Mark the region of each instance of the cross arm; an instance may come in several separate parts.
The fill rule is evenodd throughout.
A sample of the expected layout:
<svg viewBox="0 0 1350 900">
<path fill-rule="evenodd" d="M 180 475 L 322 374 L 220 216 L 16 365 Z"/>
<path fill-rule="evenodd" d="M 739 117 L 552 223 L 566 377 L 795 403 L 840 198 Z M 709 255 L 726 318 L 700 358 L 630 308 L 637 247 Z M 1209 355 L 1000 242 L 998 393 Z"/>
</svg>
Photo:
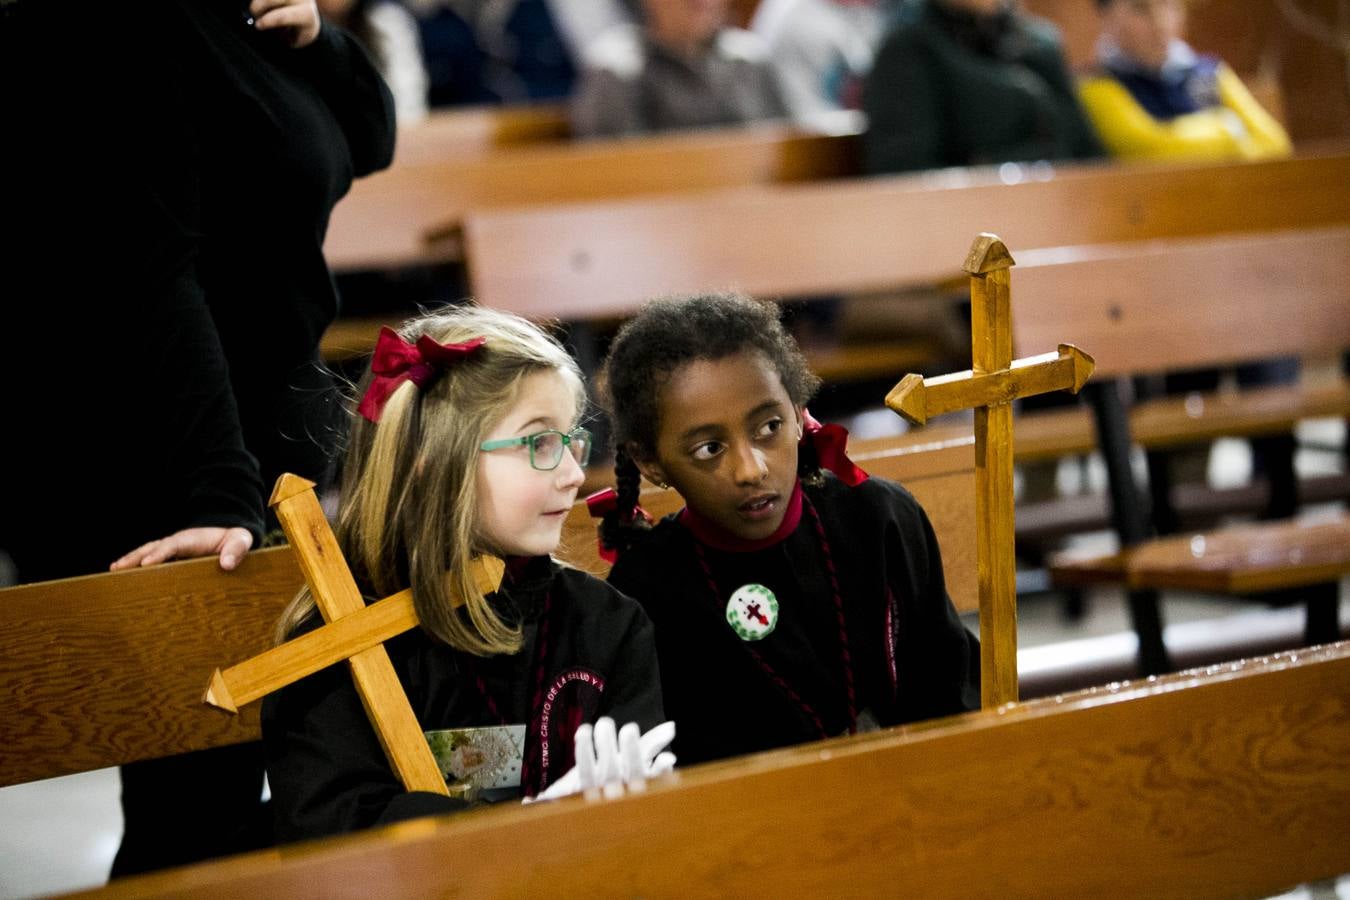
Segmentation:
<svg viewBox="0 0 1350 900">
<path fill-rule="evenodd" d="M 405 590 L 339 619 L 324 627 L 291 640 L 225 670 L 216 669 L 202 701 L 234 714 L 243 706 L 331 665 L 338 663 L 416 626 L 419 622 L 413 606 L 411 590 Z"/>
<path fill-rule="evenodd" d="M 906 375 L 886 397 L 886 405 L 913 424 L 924 425 L 931 417 L 973 407 L 986 407 L 1056 390 L 1068 390 L 1077 393 L 1090 377 L 1095 364 L 1092 357 L 1070 344 L 1061 344 L 1057 351 L 1012 361 L 1008 369 L 987 373 L 976 373 L 971 370 L 928 378 L 915 374 Z"/>
<path fill-rule="evenodd" d="M 408 589 L 395 594 L 227 669 L 214 671 L 203 699 L 204 703 L 235 714 L 243 706 L 333 664 L 340 662 L 417 626 L 419 622 L 412 599 L 412 590 Z M 498 590 L 504 573 L 504 562 L 498 557 L 480 557 L 473 562 L 473 574 L 480 590 L 486 594 Z M 457 594 L 452 601 L 455 606 L 462 605 L 463 601 Z"/>
</svg>

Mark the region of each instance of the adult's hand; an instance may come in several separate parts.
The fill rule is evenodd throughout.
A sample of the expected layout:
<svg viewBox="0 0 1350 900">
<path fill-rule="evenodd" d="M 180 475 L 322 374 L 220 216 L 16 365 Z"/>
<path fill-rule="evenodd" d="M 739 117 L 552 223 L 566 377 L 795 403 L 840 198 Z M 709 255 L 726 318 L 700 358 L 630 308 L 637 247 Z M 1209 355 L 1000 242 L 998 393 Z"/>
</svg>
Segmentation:
<svg viewBox="0 0 1350 900">
<path fill-rule="evenodd" d="M 248 9 L 254 20 L 254 27 L 260 31 L 278 30 L 289 46 L 297 49 L 305 47 L 317 40 L 321 26 L 321 21 L 315 0 L 251 0 Z"/>
<path fill-rule="evenodd" d="M 228 571 L 236 568 L 253 544 L 252 534 L 246 529 L 238 527 L 196 527 L 180 531 L 163 538 L 147 543 L 126 554 L 111 564 L 110 569 L 114 571 L 142 566 L 150 566 L 173 559 L 183 559 L 218 554 L 221 569 Z"/>
</svg>

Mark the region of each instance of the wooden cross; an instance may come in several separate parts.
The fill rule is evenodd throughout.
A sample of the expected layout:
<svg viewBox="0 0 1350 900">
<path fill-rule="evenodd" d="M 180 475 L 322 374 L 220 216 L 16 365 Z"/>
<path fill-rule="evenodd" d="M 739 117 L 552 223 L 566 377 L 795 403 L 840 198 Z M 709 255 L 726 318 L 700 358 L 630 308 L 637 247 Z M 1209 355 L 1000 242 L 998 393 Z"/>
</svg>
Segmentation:
<svg viewBox="0 0 1350 900">
<path fill-rule="evenodd" d="M 223 671 L 214 671 L 203 702 L 235 714 L 239 707 L 340 661 L 347 660 L 360 698 L 393 770 L 407 790 L 450 793 L 382 642 L 419 625 L 409 589 L 366 606 L 314 493 L 313 483 L 292 474 L 280 476 L 268 505 L 274 509 L 298 561 L 317 606 L 327 624 Z M 498 589 L 504 574 L 504 561 L 486 555 L 474 561 L 474 577 L 484 594 Z"/>
<path fill-rule="evenodd" d="M 1056 390 L 1079 391 L 1094 369 L 1092 358 L 1070 344 L 1059 344 L 1058 351 L 1013 361 L 1012 357 L 1009 269 L 1015 262 L 997 235 L 984 233 L 974 241 L 963 268 L 970 276 L 973 369 L 926 379 L 916 374 L 906 375 L 887 396 L 886 405 L 914 424 L 924 425 L 930 417 L 969 408 L 975 409 L 975 437 L 977 504 L 978 588 L 980 615 L 982 704 L 987 709 L 1018 700 L 1014 534 L 1012 400 Z"/>
</svg>

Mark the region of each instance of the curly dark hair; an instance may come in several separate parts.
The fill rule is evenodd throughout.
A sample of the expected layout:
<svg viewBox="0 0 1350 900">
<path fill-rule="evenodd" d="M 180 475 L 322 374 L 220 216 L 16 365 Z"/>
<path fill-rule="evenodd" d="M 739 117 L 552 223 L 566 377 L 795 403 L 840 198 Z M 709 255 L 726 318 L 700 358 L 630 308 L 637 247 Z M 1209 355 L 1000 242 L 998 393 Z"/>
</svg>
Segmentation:
<svg viewBox="0 0 1350 900">
<path fill-rule="evenodd" d="M 648 303 L 638 314 L 622 326 L 612 342 L 599 379 L 600 399 L 612 423 L 618 498 L 617 509 L 603 520 L 600 533 L 606 546 L 621 551 L 631 545 L 634 530 L 644 526 L 634 515 L 640 479 L 631 450 L 648 457 L 654 454 L 659 427 L 662 392 L 675 372 L 688 363 L 700 360 L 713 361 L 747 351 L 759 352 L 773 366 L 794 405 L 803 406 L 814 396 L 821 382 L 810 370 L 798 346 L 782 325 L 779 306 L 732 292 L 663 298 Z M 815 469 L 814 455 L 802 460 L 803 468 Z"/>
<path fill-rule="evenodd" d="M 805 405 L 820 387 L 820 379 L 811 373 L 798 347 L 781 323 L 777 303 L 757 301 L 736 292 L 663 298 L 650 303 L 618 330 L 602 368 L 601 399 L 612 421 L 616 448 L 631 444 L 645 454 L 653 453 L 659 428 L 660 393 L 676 370 L 695 360 L 718 360 L 748 350 L 758 351 L 773 365 L 794 405 Z"/>
</svg>

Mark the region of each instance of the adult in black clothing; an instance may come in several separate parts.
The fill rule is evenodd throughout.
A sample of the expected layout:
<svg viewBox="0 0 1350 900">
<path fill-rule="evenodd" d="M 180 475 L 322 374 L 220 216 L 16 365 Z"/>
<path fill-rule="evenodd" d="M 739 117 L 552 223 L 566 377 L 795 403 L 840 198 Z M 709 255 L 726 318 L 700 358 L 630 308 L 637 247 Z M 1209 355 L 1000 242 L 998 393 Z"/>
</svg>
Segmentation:
<svg viewBox="0 0 1350 900">
<path fill-rule="evenodd" d="M 878 51 L 864 90 L 863 107 L 870 123 L 865 145 L 867 167 L 874 172 L 884 173 L 1018 161 L 1073 159 L 1103 156 L 1104 150 L 1080 107 L 1066 65 L 1058 32 L 1049 22 L 1022 13 L 1008 0 L 909 0 Z"/>
<path fill-rule="evenodd" d="M 312 2 L 257 0 L 251 25 L 243 5 L 231 0 L 174 0 L 132 17 L 121 4 L 89 4 L 78 12 L 38 0 L 17 0 L 4 8 L 3 66 L 7 84 L 28 86 L 5 96 L 4 116 L 15 136 L 5 144 L 5 207 L 24 228 L 6 265 L 4 332 L 11 346 L 0 365 L 10 388 L 10 416 L 27 437 L 6 443 L 6 501 L 0 514 L 0 540 L 25 581 L 96 572 L 137 546 L 124 565 L 217 551 L 228 568 L 261 535 L 264 489 L 284 470 L 320 480 L 328 468 L 327 377 L 317 363 L 317 341 L 336 310 L 336 296 L 320 250 L 329 214 L 354 177 L 389 164 L 393 147 L 392 100 L 364 53 L 341 31 L 320 23 Z M 259 840 L 262 748 L 256 745 L 123 768 L 124 841 L 113 874 L 128 874 L 242 849 Z M 35 84 L 35 72 L 56 73 Z"/>
</svg>

